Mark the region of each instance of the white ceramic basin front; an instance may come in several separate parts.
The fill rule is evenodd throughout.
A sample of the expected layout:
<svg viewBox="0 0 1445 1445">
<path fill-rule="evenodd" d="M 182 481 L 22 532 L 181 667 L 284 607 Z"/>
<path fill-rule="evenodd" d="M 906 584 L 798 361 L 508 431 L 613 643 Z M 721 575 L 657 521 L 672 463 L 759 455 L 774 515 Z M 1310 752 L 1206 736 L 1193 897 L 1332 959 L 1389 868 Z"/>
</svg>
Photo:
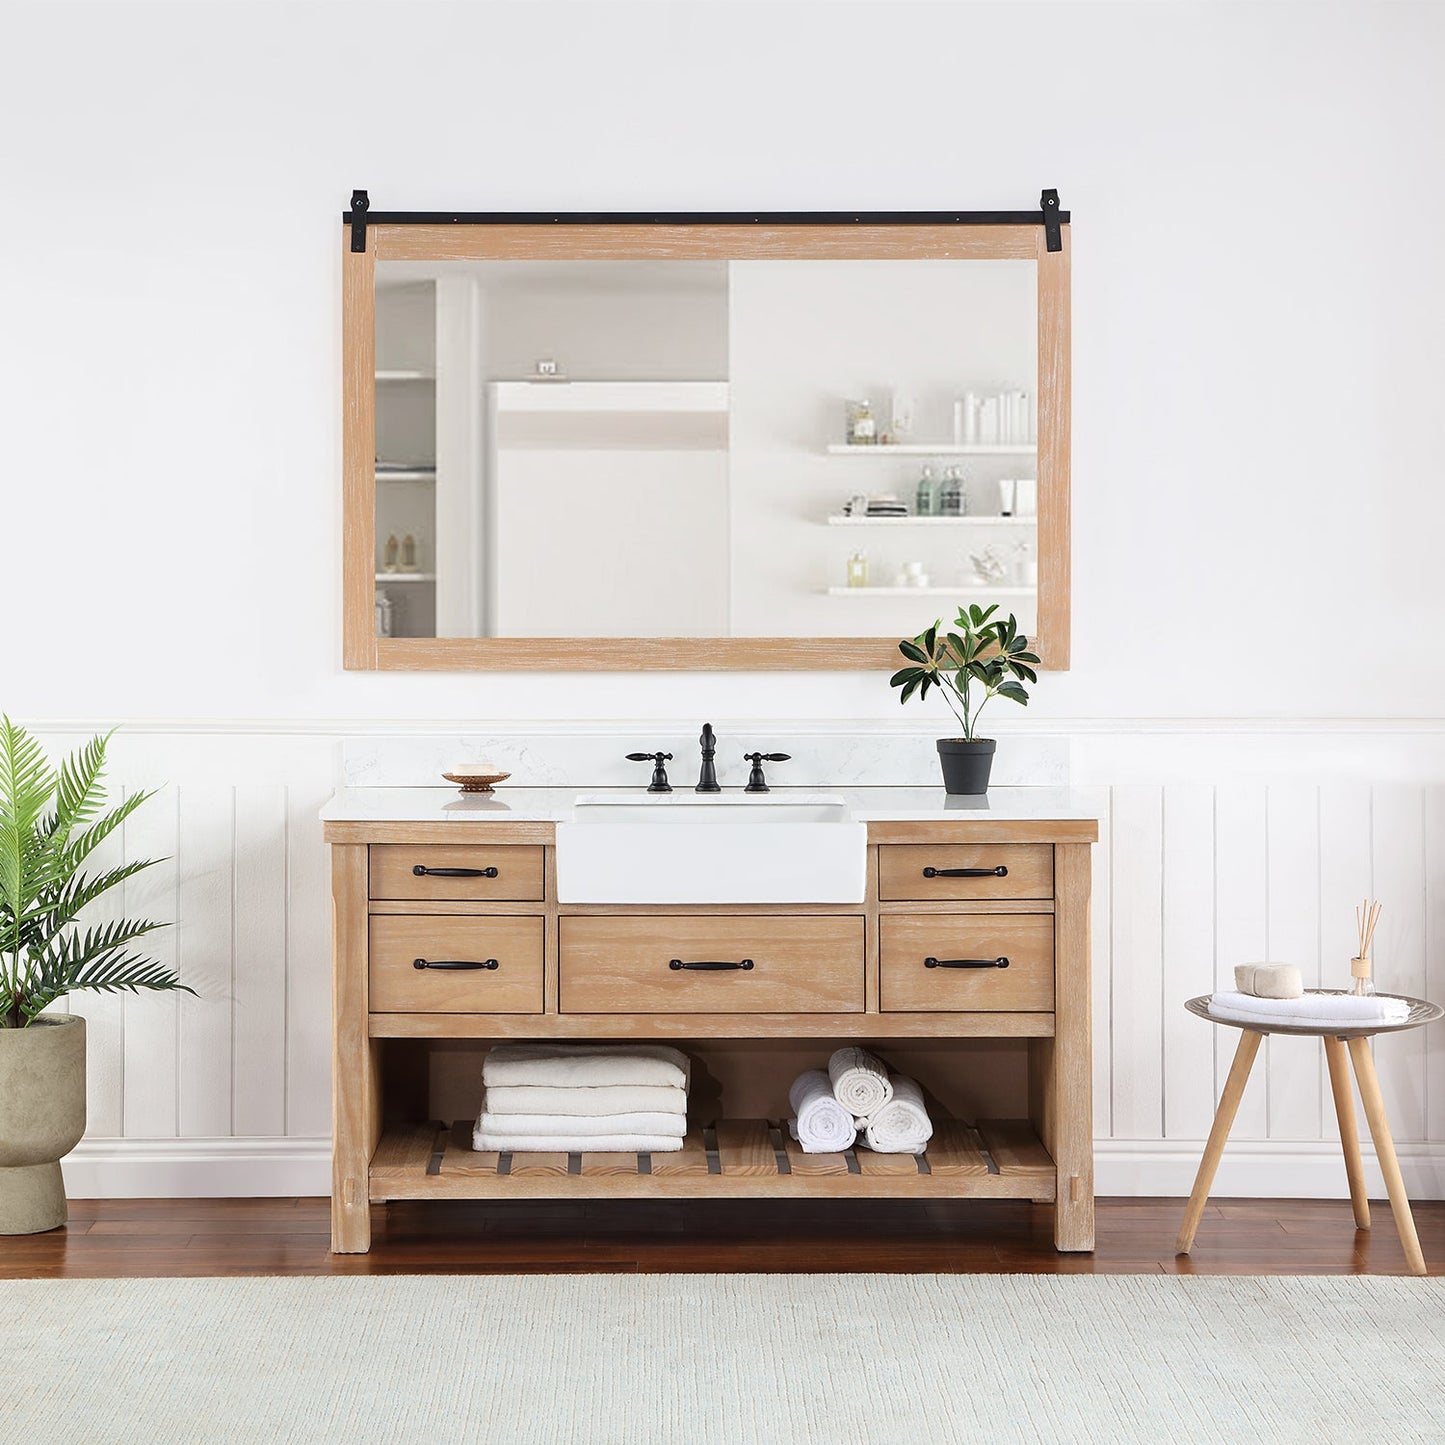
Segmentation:
<svg viewBox="0 0 1445 1445">
<path fill-rule="evenodd" d="M 558 822 L 555 839 L 560 903 L 861 903 L 864 895 L 866 825 L 852 821 L 845 801 L 825 794 L 781 798 L 774 795 L 689 795 L 581 796 L 576 801 L 573 822 Z"/>
</svg>

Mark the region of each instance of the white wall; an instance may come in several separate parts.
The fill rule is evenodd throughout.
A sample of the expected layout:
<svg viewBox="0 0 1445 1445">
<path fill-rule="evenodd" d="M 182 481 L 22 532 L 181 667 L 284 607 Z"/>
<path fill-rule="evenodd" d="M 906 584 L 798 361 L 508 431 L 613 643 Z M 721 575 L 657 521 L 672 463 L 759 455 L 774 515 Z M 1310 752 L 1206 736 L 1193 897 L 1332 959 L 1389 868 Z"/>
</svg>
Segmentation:
<svg viewBox="0 0 1445 1445">
<path fill-rule="evenodd" d="M 284 807 L 308 808 L 325 787 L 313 740 L 381 719 L 894 719 L 897 705 L 879 675 L 354 675 L 339 668 L 339 213 L 358 184 L 379 208 L 1027 207 L 1051 184 L 1074 213 L 1075 669 L 1044 681 L 1029 717 L 1088 741 L 1092 782 L 1226 784 L 1237 774 L 1424 786 L 1439 780 L 1445 653 L 1440 646 L 1445 291 L 1433 277 L 1444 224 L 1445 94 L 1436 82 L 1445 12 L 1433 5 L 895 4 L 7 5 L 0 106 L 6 222 L 0 234 L 0 388 L 5 417 L 3 533 L 12 621 L 0 670 L 0 705 L 26 720 L 172 719 L 155 737 L 206 736 L 202 772 L 222 808 L 255 750 L 268 757 L 267 786 L 294 766 L 306 775 Z M 1148 1024 L 1114 1031 L 1108 1065 L 1149 1122 L 1168 997 L 1153 933 L 1159 880 L 1148 863 L 1113 875 L 1113 980 Z M 206 1069 L 183 1052 L 168 1073 L 127 1075 L 124 1124 L 180 1117 Z M 1404 863 L 1380 855 L 1373 884 L 1405 916 L 1442 863 L 1427 847 Z M 313 838 L 296 849 L 287 887 L 312 910 L 322 862 Z M 1312 906 L 1305 884 L 1269 914 L 1307 928 Z M 140 771 L 174 779 L 182 756 L 157 743 Z M 305 1008 L 287 1057 L 325 1047 Z M 146 1056 L 147 1000 L 124 1047 Z M 275 833 L 275 796 L 246 825 Z M 285 1124 L 300 1139 L 323 1127 L 322 1113 Z M 209 1094 L 197 1128 L 226 1133 Z M 264 1132 L 243 1108 L 232 1128 L 244 1138 Z"/>
</svg>

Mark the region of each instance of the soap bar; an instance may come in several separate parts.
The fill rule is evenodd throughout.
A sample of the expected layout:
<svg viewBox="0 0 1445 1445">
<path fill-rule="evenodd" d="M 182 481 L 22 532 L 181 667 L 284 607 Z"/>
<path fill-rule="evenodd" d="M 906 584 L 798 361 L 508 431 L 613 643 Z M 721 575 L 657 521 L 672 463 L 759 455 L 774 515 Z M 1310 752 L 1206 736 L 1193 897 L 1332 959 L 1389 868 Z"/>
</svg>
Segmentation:
<svg viewBox="0 0 1445 1445">
<path fill-rule="evenodd" d="M 448 770 L 457 777 L 494 777 L 506 771 L 497 765 L 486 763 L 456 765 Z"/>
<path fill-rule="evenodd" d="M 1235 966 L 1235 984 L 1239 992 L 1264 998 L 1291 999 L 1302 997 L 1304 991 L 1300 970 L 1296 965 L 1261 963 Z"/>
</svg>

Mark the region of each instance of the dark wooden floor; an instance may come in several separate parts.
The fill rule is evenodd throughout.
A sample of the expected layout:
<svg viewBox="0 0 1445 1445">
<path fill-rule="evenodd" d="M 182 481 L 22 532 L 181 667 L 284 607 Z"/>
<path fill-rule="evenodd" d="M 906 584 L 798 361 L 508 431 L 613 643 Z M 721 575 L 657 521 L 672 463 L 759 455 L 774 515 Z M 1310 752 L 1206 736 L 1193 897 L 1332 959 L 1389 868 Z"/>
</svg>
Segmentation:
<svg viewBox="0 0 1445 1445">
<path fill-rule="evenodd" d="M 415 1273 L 818 1271 L 1083 1273 L 1292 1274 L 1404 1274 L 1403 1256 L 1387 1203 L 1374 1204 L 1374 1230 L 1356 1232 L 1347 1201 L 1214 1201 L 1207 1208 L 1192 1257 L 1172 1253 L 1183 1200 L 1104 1199 L 1098 1206 L 1097 1251 L 1091 1255 L 1059 1255 L 1051 1247 L 1051 1208 L 1009 1201 L 946 1203 L 755 1201 L 398 1204 L 374 1209 L 374 1247 L 369 1255 L 331 1255 L 327 1200 L 293 1199 L 72 1201 L 70 1224 L 48 1234 L 0 1239 L 0 1278 Z M 1445 1274 L 1445 1203 L 1422 1203 L 1414 1213 L 1431 1274 Z"/>
</svg>

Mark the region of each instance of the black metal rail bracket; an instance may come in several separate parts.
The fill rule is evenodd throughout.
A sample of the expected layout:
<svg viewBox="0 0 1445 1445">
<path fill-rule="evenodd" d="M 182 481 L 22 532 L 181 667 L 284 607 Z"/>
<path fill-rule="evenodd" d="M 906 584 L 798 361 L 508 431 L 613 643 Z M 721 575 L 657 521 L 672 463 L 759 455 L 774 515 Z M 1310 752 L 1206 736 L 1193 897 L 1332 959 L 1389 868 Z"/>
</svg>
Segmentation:
<svg viewBox="0 0 1445 1445">
<path fill-rule="evenodd" d="M 835 225 L 1043 225 L 1049 253 L 1062 250 L 1061 226 L 1070 222 L 1070 213 L 1061 209 L 1057 189 L 1043 190 L 1040 211 L 738 212 L 370 212 L 368 191 L 357 189 L 352 191 L 351 208 L 342 214 L 343 224 L 350 226 L 350 251 L 365 253 L 367 224 L 406 225 L 642 225 L 665 226 L 710 225 L 828 226 Z"/>
</svg>

